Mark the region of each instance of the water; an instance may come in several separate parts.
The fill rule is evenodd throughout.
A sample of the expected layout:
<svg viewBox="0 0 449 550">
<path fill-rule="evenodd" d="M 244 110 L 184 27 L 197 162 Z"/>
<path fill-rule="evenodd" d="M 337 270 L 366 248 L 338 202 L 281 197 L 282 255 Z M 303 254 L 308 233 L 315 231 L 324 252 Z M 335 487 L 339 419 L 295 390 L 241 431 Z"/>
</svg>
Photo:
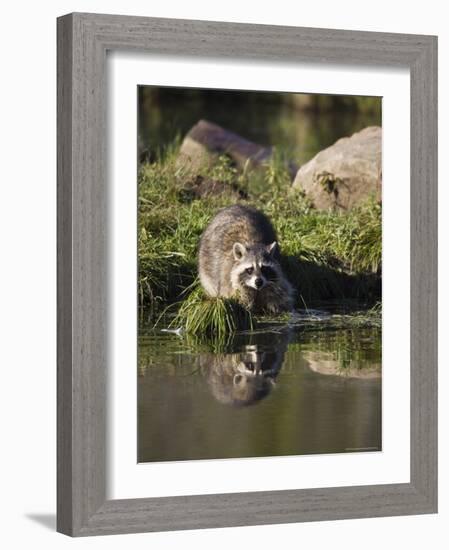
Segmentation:
<svg viewBox="0 0 449 550">
<path fill-rule="evenodd" d="M 212 343 L 201 345 L 177 334 L 153 330 L 142 324 L 139 340 L 138 395 L 138 462 L 334 453 L 381 450 L 381 332 L 379 327 L 352 325 L 336 326 L 332 317 L 323 316 L 315 322 L 306 322 L 299 317 L 291 325 L 271 324 L 256 332 L 236 335 L 230 344 L 216 348 Z"/>
<path fill-rule="evenodd" d="M 184 89 L 141 86 L 139 90 L 139 150 L 149 149 L 151 151 L 164 150 L 167 145 L 171 144 L 176 136 L 183 138 L 190 128 L 201 119 L 206 119 L 216 123 L 250 140 L 265 146 L 277 146 L 290 153 L 292 159 L 299 165 L 309 160 L 322 149 L 331 145 L 338 139 L 353 133 L 371 125 L 381 125 L 381 99 L 372 97 L 328 96 L 315 96 L 308 94 L 297 94 Z M 319 109 L 300 109 L 294 101 L 299 99 L 318 100 Z M 351 99 L 359 108 L 348 108 L 347 103 L 351 104 Z"/>
</svg>

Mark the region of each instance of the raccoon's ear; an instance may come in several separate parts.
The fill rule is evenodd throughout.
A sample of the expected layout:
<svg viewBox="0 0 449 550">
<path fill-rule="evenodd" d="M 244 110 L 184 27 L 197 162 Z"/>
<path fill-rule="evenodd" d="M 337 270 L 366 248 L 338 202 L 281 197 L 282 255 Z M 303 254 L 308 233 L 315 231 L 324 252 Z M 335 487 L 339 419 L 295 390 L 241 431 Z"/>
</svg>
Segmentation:
<svg viewBox="0 0 449 550">
<path fill-rule="evenodd" d="M 246 251 L 245 247 L 241 243 L 237 242 L 233 244 L 233 253 L 235 260 L 241 260 L 244 256 Z"/>
<path fill-rule="evenodd" d="M 278 249 L 278 245 L 277 241 L 275 241 L 265 247 L 268 253 L 272 256 L 273 256 L 277 253 Z"/>
</svg>

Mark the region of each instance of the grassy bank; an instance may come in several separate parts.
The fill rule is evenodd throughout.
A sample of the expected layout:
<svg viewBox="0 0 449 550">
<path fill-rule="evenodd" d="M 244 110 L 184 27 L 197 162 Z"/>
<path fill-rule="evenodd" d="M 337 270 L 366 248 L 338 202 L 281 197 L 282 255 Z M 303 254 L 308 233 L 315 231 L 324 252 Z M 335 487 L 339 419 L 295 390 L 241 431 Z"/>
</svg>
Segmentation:
<svg viewBox="0 0 449 550">
<path fill-rule="evenodd" d="M 154 162 L 142 164 L 139 174 L 139 225 L 138 229 L 139 275 L 138 286 L 140 304 L 156 314 L 170 303 L 186 298 L 185 289 L 197 279 L 196 256 L 198 243 L 203 230 L 219 208 L 233 204 L 238 201 L 252 205 L 264 211 L 271 219 L 277 231 L 283 255 L 283 266 L 289 279 L 296 289 L 298 305 L 309 307 L 318 301 L 334 299 L 341 300 L 360 300 L 373 305 L 380 297 L 381 227 L 381 207 L 372 201 L 348 213 L 330 213 L 315 211 L 299 191 L 292 191 L 290 177 L 280 154 L 276 155 L 270 166 L 262 172 L 247 170 L 239 174 L 225 157 L 221 157 L 215 166 L 204 169 L 199 175 L 191 176 L 176 162 L 177 148 L 175 144 Z"/>
</svg>

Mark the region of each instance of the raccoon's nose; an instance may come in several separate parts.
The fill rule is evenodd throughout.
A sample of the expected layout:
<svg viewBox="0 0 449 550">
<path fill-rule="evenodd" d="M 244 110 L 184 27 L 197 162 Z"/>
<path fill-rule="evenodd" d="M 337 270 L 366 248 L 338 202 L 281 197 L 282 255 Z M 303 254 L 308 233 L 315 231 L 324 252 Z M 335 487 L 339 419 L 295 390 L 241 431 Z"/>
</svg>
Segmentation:
<svg viewBox="0 0 449 550">
<path fill-rule="evenodd" d="M 256 278 L 255 280 L 255 284 L 256 288 L 260 289 L 263 285 L 263 280 L 260 278 Z"/>
</svg>

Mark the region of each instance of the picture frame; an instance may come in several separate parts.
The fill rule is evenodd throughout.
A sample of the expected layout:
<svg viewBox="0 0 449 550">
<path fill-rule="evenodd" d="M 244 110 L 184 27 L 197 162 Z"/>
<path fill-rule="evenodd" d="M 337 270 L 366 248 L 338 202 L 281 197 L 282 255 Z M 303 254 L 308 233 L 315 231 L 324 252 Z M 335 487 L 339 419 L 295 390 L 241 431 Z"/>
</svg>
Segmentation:
<svg viewBox="0 0 449 550">
<path fill-rule="evenodd" d="M 75 13 L 58 18 L 58 29 L 58 280 L 57 531 L 72 536 L 80 536 L 205 528 L 433 513 L 437 512 L 437 37 L 429 36 L 136 17 Z M 410 151 L 411 167 L 411 294 L 410 483 L 112 500 L 106 499 L 106 394 L 108 358 L 107 325 L 107 250 L 108 244 L 106 142 L 106 52 L 112 50 L 234 59 L 241 57 L 273 61 L 310 62 L 406 67 L 410 69 L 411 131 Z"/>
</svg>

